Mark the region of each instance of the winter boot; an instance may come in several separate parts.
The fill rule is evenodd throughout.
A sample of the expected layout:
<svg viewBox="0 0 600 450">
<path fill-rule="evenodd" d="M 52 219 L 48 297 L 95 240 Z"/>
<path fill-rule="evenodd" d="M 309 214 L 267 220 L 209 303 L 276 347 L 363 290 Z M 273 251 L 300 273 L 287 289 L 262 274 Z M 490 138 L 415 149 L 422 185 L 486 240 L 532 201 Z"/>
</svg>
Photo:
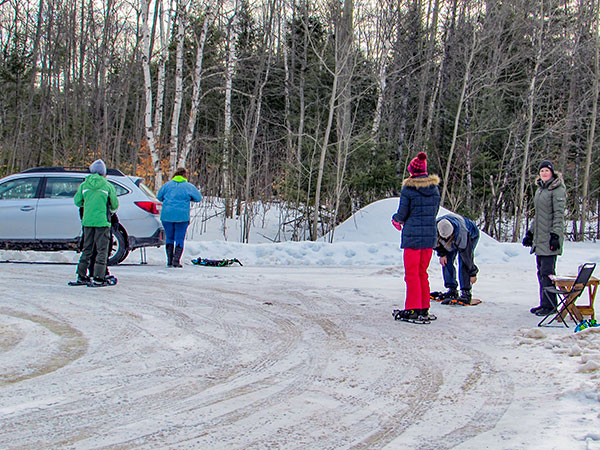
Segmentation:
<svg viewBox="0 0 600 450">
<path fill-rule="evenodd" d="M 174 249 L 173 254 L 172 267 L 181 268 L 182 264 L 180 262 L 183 250 L 183 247 L 177 246 Z"/>
<path fill-rule="evenodd" d="M 165 245 L 167 258 L 167 267 L 172 267 L 173 265 L 174 243 L 170 243 Z"/>
<path fill-rule="evenodd" d="M 408 310 L 403 310 L 399 312 L 398 317 L 401 319 L 415 320 L 419 318 L 420 314 L 419 315 L 420 310 L 412 309 Z"/>
<path fill-rule="evenodd" d="M 460 304 L 470 305 L 471 303 L 472 296 L 471 295 L 471 290 L 462 290 L 461 293 L 460 297 L 458 298 L 458 302 L 462 303 Z"/>
<path fill-rule="evenodd" d="M 420 311 L 420 315 L 423 319 L 431 321 L 435 320 L 438 318 L 434 315 L 429 313 L 429 308 L 424 309 L 418 310 Z"/>
<path fill-rule="evenodd" d="M 89 286 L 92 287 L 102 287 L 111 285 L 105 280 L 107 279 L 94 277 L 93 280 Z"/>
<path fill-rule="evenodd" d="M 448 304 L 453 300 L 457 299 L 459 296 L 458 290 L 455 288 L 448 288 L 450 289 L 446 292 L 441 294 L 439 297 L 442 301 L 441 304 L 447 305 Z"/>
</svg>

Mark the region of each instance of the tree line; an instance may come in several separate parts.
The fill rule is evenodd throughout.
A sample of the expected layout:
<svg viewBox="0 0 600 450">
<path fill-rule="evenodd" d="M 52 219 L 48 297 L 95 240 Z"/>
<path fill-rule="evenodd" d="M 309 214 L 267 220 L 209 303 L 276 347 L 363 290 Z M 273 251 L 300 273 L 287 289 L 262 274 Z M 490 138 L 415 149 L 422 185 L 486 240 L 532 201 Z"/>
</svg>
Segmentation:
<svg viewBox="0 0 600 450">
<path fill-rule="evenodd" d="M 291 209 L 287 222 L 297 239 L 317 239 L 366 203 L 398 194 L 409 161 L 420 151 L 427 151 L 429 172 L 440 174 L 443 206 L 477 220 L 484 231 L 501 240 L 519 240 L 530 216 L 538 163 L 550 158 L 565 178 L 568 196 L 568 237 L 579 240 L 599 237 L 600 190 L 596 131 L 600 85 L 600 0 L 317 0 L 35 0 L 0 0 L 0 175 L 42 165 L 82 166 L 99 157 L 125 172 L 142 176 L 155 190 L 180 166 L 186 166 L 204 194 L 225 199 L 224 215 L 241 217 L 245 242 L 256 211 L 256 201 L 282 200 Z"/>
</svg>

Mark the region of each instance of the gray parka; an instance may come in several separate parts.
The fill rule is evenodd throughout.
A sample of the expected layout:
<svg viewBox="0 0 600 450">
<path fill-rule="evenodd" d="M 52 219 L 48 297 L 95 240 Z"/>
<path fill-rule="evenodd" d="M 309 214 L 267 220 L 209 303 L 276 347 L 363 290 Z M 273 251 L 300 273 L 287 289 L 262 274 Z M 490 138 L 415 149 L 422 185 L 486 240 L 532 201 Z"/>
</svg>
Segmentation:
<svg viewBox="0 0 600 450">
<path fill-rule="evenodd" d="M 545 183 L 538 177 L 536 180 L 537 189 L 534 198 L 535 216 L 528 231 L 533 233 L 533 244 L 531 252 L 539 256 L 545 256 L 558 255 L 562 254 L 564 238 L 564 214 L 566 202 L 566 188 L 561 174 L 557 172 L 553 177 Z M 554 233 L 559 237 L 560 245 L 559 249 L 552 251 L 549 244 L 550 238 L 550 233 Z"/>
</svg>

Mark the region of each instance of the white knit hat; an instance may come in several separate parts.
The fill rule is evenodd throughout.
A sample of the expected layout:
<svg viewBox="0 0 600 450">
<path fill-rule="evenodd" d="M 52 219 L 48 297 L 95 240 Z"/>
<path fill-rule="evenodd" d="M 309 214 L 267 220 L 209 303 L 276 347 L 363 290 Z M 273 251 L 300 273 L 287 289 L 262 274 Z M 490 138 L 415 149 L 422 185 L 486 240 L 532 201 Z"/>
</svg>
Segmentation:
<svg viewBox="0 0 600 450">
<path fill-rule="evenodd" d="M 447 219 L 442 219 L 437 223 L 437 227 L 438 233 L 442 238 L 447 239 L 453 234 L 454 230 L 452 223 Z"/>
<path fill-rule="evenodd" d="M 106 166 L 103 160 L 99 159 L 95 161 L 89 166 L 89 170 L 91 174 L 96 173 L 105 176 L 107 172 Z"/>
</svg>

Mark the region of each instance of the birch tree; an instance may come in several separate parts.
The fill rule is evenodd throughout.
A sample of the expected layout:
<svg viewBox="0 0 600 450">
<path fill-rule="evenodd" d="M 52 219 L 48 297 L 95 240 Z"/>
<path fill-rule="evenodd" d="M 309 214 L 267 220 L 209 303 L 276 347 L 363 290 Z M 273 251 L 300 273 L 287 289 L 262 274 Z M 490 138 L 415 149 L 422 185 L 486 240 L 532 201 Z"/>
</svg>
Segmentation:
<svg viewBox="0 0 600 450">
<path fill-rule="evenodd" d="M 227 30 L 227 55 L 225 65 L 225 80 L 224 119 L 223 142 L 223 148 L 221 160 L 221 190 L 222 196 L 225 200 L 225 210 L 223 226 L 223 233 L 226 238 L 225 219 L 233 216 L 232 199 L 231 160 L 232 134 L 232 102 L 233 82 L 236 60 L 236 50 L 237 28 L 238 19 L 237 12 L 239 7 L 238 0 L 234 0 L 234 8 L 228 21 Z"/>
<path fill-rule="evenodd" d="M 142 28 L 142 46 L 143 50 L 142 57 L 142 65 L 144 78 L 145 98 L 145 107 L 144 120 L 147 144 L 149 149 L 155 177 L 154 182 L 156 190 L 162 185 L 162 179 L 161 160 L 159 150 L 156 146 L 156 140 L 155 133 L 152 121 L 152 110 L 153 102 L 152 83 L 150 69 L 151 54 L 150 53 L 150 39 L 149 12 L 150 0 L 140 0 L 141 4 Z"/>
<path fill-rule="evenodd" d="M 196 124 L 197 112 L 199 107 L 201 91 L 202 71 L 204 55 L 204 49 L 208 33 L 209 24 L 213 22 L 214 18 L 213 11 L 213 7 L 209 2 L 203 12 L 203 23 L 200 35 L 197 42 L 197 46 L 195 67 L 193 77 L 193 84 L 192 101 L 187 126 L 187 131 L 185 136 L 183 148 L 179 156 L 177 166 L 182 167 L 186 166 L 186 161 L 191 149 Z"/>
<path fill-rule="evenodd" d="M 188 18 L 188 7 L 191 0 L 177 0 L 176 4 L 177 8 L 176 12 L 177 30 L 175 40 L 177 48 L 176 53 L 175 84 L 173 107 L 171 121 L 169 163 L 169 179 L 176 170 L 177 159 L 179 147 L 179 141 L 180 117 L 183 101 L 183 64 L 185 37 Z"/>
</svg>

